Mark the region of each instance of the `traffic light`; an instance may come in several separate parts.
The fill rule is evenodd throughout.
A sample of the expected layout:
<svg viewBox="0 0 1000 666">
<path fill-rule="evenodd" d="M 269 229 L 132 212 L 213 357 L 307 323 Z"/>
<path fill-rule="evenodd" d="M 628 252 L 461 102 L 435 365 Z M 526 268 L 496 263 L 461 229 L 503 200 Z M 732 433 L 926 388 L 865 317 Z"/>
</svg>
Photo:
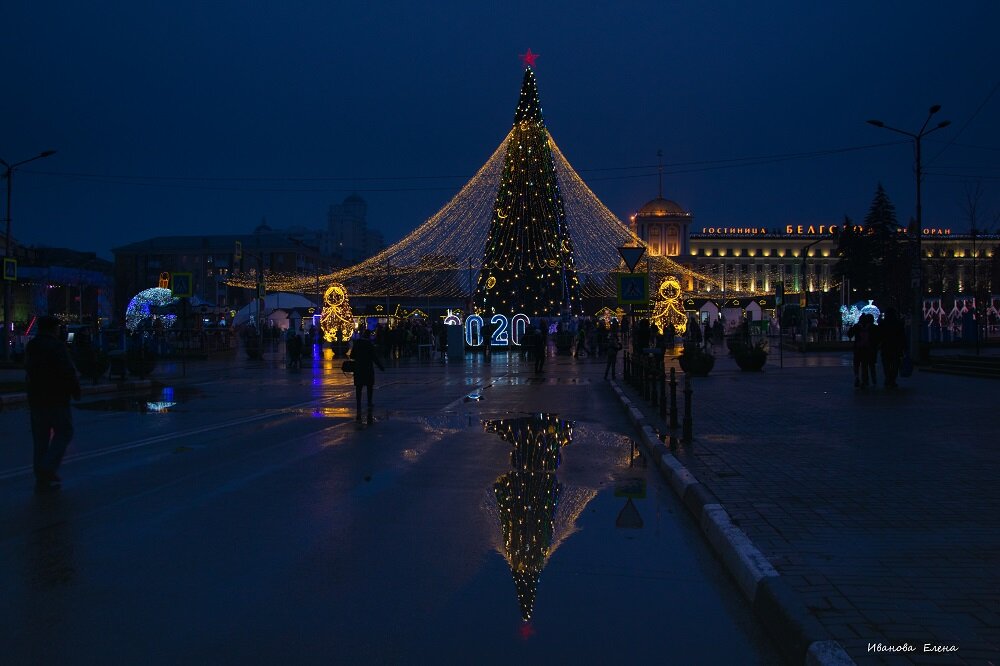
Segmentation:
<svg viewBox="0 0 1000 666">
<path fill-rule="evenodd" d="M 236 261 L 240 261 L 242 258 L 242 242 L 238 240 L 236 242 L 235 240 L 234 259 Z"/>
</svg>

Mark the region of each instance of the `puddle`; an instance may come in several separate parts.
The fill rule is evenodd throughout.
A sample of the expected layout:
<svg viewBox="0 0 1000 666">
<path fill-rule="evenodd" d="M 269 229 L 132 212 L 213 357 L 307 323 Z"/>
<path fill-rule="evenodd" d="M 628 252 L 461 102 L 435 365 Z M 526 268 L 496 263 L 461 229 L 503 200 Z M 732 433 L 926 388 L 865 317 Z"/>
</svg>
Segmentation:
<svg viewBox="0 0 1000 666">
<path fill-rule="evenodd" d="M 530 376 L 509 376 L 494 378 L 493 383 L 497 385 L 505 385 L 509 386 L 522 385 L 588 385 L 592 383 L 589 378 L 572 378 L 554 377 Z"/>
<path fill-rule="evenodd" d="M 536 414 L 532 416 L 483 421 L 484 429 L 497 435 L 511 446 L 510 460 L 511 470 L 497 479 L 491 488 L 501 533 L 502 553 L 510 567 L 521 611 L 522 620 L 526 623 L 531 620 L 540 576 L 550 554 L 560 537 L 556 522 L 557 505 L 561 503 L 564 488 L 555 475 L 561 460 L 561 449 L 572 442 L 573 422 L 560 419 L 557 414 Z"/>
<path fill-rule="evenodd" d="M 75 404 L 76 409 L 92 411 L 111 411 L 159 414 L 175 411 L 180 404 L 201 396 L 201 391 L 192 387 L 161 387 L 156 388 L 145 394 L 120 395 L 103 399 L 91 400 Z"/>
</svg>

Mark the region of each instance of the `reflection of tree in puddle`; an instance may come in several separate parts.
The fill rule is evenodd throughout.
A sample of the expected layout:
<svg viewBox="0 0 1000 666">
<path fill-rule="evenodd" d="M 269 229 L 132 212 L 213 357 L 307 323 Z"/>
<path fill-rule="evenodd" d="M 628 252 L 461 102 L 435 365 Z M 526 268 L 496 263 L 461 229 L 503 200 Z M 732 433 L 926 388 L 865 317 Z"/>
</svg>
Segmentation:
<svg viewBox="0 0 1000 666">
<path fill-rule="evenodd" d="M 548 559 L 563 539 L 573 532 L 576 518 L 595 493 L 585 489 L 575 489 L 568 493 L 558 481 L 555 472 L 561 461 L 561 448 L 572 441 L 574 423 L 560 419 L 555 414 L 539 414 L 535 416 L 484 422 L 485 431 L 497 434 L 512 445 L 511 460 L 512 471 L 500 477 L 492 486 L 502 535 L 501 551 L 510 566 L 515 583 L 523 620 L 528 621 L 532 616 L 539 577 Z"/>
</svg>

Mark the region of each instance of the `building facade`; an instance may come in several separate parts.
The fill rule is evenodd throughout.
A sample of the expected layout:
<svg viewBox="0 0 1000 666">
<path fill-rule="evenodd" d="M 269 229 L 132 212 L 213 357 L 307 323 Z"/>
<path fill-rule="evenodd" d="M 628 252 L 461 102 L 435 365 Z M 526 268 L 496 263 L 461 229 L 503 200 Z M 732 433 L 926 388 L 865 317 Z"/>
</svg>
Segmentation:
<svg viewBox="0 0 1000 666">
<path fill-rule="evenodd" d="M 377 253 L 386 247 L 381 233 L 367 225 L 367 204 L 360 196 L 354 194 L 349 196 L 340 204 L 331 205 L 328 212 L 328 226 L 322 249 L 326 255 L 339 257 L 347 266 L 356 263 Z"/>
<path fill-rule="evenodd" d="M 10 247 L 11 257 L 17 260 L 17 278 L 10 281 L 11 319 L 16 331 L 25 331 L 34 317 L 45 314 L 55 315 L 67 323 L 89 324 L 107 320 L 113 310 L 113 264 L 91 252 L 82 252 L 65 248 L 42 247 L 21 245 L 12 237 Z M 0 300 L 7 290 L 0 289 Z M 0 233 L 0 242 L 6 241 Z"/>
<path fill-rule="evenodd" d="M 221 311 L 238 310 L 255 297 L 254 290 L 228 286 L 226 282 L 232 274 L 256 273 L 307 276 L 317 276 L 317 295 L 319 291 L 318 277 L 333 270 L 333 261 L 321 253 L 320 248 L 292 235 L 272 230 L 263 223 L 252 234 L 234 235 L 157 237 L 112 249 L 115 257 L 114 266 L 116 314 L 119 321 L 123 316 L 125 307 L 134 295 L 141 291 L 158 285 L 163 274 L 191 273 L 193 292 L 198 301 Z M 241 254 L 237 257 L 237 242 L 241 243 Z"/>
<path fill-rule="evenodd" d="M 834 276 L 834 267 L 837 262 L 838 224 L 816 224 L 788 225 L 778 228 L 731 226 L 693 226 L 693 216 L 677 203 L 657 197 L 631 217 L 632 230 L 648 245 L 650 254 L 668 256 L 696 272 L 717 279 L 719 286 L 692 279 L 682 286 L 686 292 L 710 297 L 723 296 L 747 297 L 774 294 L 778 284 L 783 283 L 785 293 L 828 293 L 849 289 Z M 958 233 L 947 227 L 928 227 L 923 230 L 921 241 L 923 281 L 928 294 L 990 293 L 1000 290 L 994 256 L 1000 241 L 1000 235 Z M 842 302 L 850 301 L 850 293 L 841 293 Z"/>
</svg>

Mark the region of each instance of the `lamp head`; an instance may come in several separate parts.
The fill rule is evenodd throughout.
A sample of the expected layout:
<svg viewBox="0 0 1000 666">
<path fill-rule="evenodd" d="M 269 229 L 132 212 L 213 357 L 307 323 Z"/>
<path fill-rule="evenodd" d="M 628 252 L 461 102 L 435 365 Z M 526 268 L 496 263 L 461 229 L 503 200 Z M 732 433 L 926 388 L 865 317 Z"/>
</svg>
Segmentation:
<svg viewBox="0 0 1000 666">
<path fill-rule="evenodd" d="M 39 154 L 39 157 L 47 157 L 52 155 L 56 153 L 56 151 L 54 150 L 46 150 Z"/>
<path fill-rule="evenodd" d="M 884 122 L 883 122 L 879 120 L 868 120 L 867 123 L 877 127 L 884 127 Z"/>
<path fill-rule="evenodd" d="M 942 105 L 937 104 L 933 105 L 929 108 L 929 114 L 931 115 L 935 114 L 940 110 L 941 106 Z"/>
<path fill-rule="evenodd" d="M 951 123 L 951 121 L 946 120 L 941 122 L 937 125 L 937 128 L 943 128 L 949 126 Z"/>
</svg>

